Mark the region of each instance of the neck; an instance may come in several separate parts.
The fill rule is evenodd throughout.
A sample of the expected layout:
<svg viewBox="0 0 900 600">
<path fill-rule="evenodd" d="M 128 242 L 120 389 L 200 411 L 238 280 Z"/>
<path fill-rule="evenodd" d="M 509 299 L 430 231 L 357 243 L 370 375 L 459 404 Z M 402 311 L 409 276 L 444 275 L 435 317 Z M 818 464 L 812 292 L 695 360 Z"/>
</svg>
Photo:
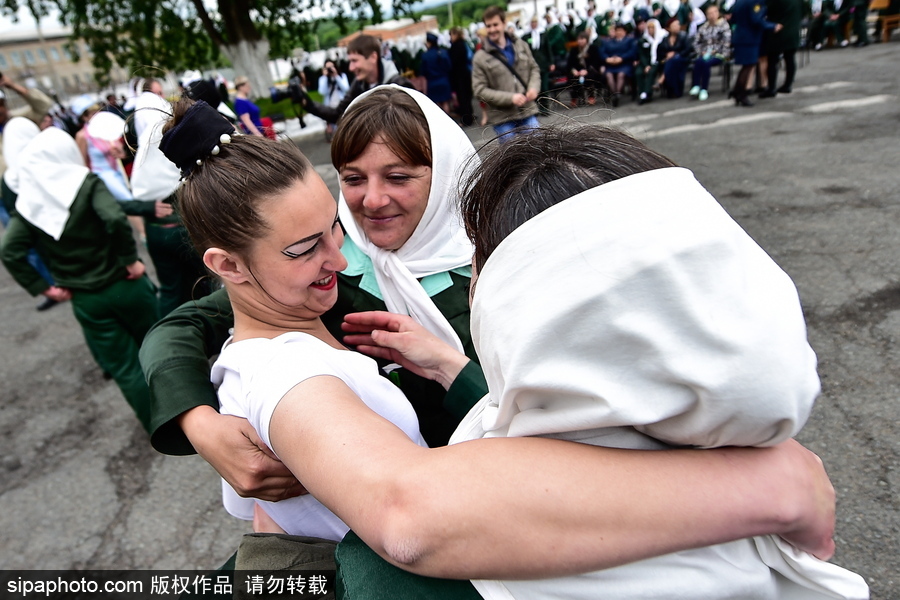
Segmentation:
<svg viewBox="0 0 900 600">
<path fill-rule="evenodd" d="M 498 41 L 494 42 L 497 47 L 501 49 L 504 49 L 507 43 L 507 39 L 505 34 L 501 35 Z"/>
<path fill-rule="evenodd" d="M 380 69 L 380 57 L 376 64 L 376 68 L 370 73 L 366 81 L 371 85 L 375 85 L 379 83 Z"/>
<path fill-rule="evenodd" d="M 326 329 L 319 315 L 298 310 L 293 314 L 285 306 L 278 310 L 273 310 L 274 301 L 270 299 L 246 298 L 239 294 L 233 294 L 229 290 L 234 317 L 234 341 L 239 341 L 256 338 L 272 339 L 286 333 L 301 332 L 311 335 L 335 348 L 344 349 L 343 345 Z"/>
</svg>

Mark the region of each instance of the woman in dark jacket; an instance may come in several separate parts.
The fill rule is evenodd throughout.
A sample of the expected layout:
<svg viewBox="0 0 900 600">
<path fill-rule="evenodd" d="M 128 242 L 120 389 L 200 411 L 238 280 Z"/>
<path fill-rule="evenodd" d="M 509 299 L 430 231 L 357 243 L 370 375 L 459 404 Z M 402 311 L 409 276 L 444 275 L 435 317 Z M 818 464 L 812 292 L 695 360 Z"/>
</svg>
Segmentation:
<svg viewBox="0 0 900 600">
<path fill-rule="evenodd" d="M 616 24 L 613 37 L 603 43 L 601 54 L 605 62 L 607 82 L 612 94 L 612 106 L 619 106 L 619 97 L 623 90 L 626 77 L 632 77 L 634 73 L 634 63 L 637 59 L 637 46 L 635 38 L 627 35 L 625 25 L 620 22 Z"/>
<path fill-rule="evenodd" d="M 800 44 L 800 24 L 805 12 L 805 4 L 803 0 L 767 0 L 767 18 L 782 25 L 782 29 L 776 33 L 772 33 L 768 50 L 768 85 L 767 89 L 760 93 L 760 98 L 774 97 L 778 93 L 790 93 L 796 72 L 795 54 Z M 783 85 L 776 90 L 779 58 L 783 55 L 785 64 L 785 79 Z"/>
<path fill-rule="evenodd" d="M 732 41 L 734 49 L 734 62 L 741 66 L 735 85 L 729 95 L 734 98 L 736 105 L 749 107 L 754 105 L 748 98 L 747 84 L 751 73 L 758 61 L 763 31 L 770 30 L 776 33 L 781 31 L 783 25 L 770 22 L 766 18 L 766 7 L 762 0 L 737 0 L 733 6 L 730 21 L 733 28 Z"/>
<path fill-rule="evenodd" d="M 685 78 L 691 52 L 691 45 L 686 33 L 682 31 L 680 22 L 676 19 L 671 19 L 668 25 L 668 34 L 659 45 L 657 52 L 660 61 L 664 61 L 662 66 L 663 74 L 658 84 L 666 90 L 667 98 L 679 98 L 683 95 Z"/>
</svg>

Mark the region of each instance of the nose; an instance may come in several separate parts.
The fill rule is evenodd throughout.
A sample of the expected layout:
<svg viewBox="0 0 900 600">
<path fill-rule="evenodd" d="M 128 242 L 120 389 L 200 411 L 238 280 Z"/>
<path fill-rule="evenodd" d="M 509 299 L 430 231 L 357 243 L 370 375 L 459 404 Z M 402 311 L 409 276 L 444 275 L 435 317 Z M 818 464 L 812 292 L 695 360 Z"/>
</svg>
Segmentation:
<svg viewBox="0 0 900 600">
<path fill-rule="evenodd" d="M 378 181 L 372 179 L 368 181 L 363 202 L 364 209 L 375 211 L 386 206 L 390 203 L 390 198 L 383 185 Z"/>
<path fill-rule="evenodd" d="M 326 260 L 325 267 L 333 271 L 342 271 L 347 268 L 348 263 L 341 251 L 343 243 L 343 233 L 339 227 L 337 231 L 331 238 L 331 243 L 328 244 L 328 255 Z"/>
</svg>

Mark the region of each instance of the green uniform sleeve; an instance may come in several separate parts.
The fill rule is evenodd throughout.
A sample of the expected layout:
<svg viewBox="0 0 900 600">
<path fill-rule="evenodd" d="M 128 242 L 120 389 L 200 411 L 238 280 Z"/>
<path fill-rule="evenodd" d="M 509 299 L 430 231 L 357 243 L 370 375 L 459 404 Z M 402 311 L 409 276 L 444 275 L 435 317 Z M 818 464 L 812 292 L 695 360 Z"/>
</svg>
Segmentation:
<svg viewBox="0 0 900 600">
<path fill-rule="evenodd" d="M 2 261 L 15 281 L 33 296 L 40 294 L 49 288 L 48 284 L 28 262 L 27 257 L 28 252 L 35 244 L 29 229 L 18 215 L 13 215 L 8 223 L 6 232 L 2 239 Z"/>
<path fill-rule="evenodd" d="M 98 177 L 91 175 L 85 184 L 94 187 L 90 192 L 91 203 L 95 212 L 103 222 L 106 230 L 110 236 L 110 242 L 114 256 L 118 257 L 120 263 L 123 267 L 138 261 L 137 249 L 131 227 L 120 204 L 108 189 Z"/>
<path fill-rule="evenodd" d="M 118 201 L 125 214 L 131 216 L 136 216 L 155 217 L 155 200 L 124 200 L 122 201 Z"/>
<path fill-rule="evenodd" d="M 488 393 L 488 387 L 482 369 L 479 364 L 471 360 L 463 369 L 451 385 L 444 399 L 444 408 L 458 419 L 462 420 L 472 407 Z"/>
<path fill-rule="evenodd" d="M 165 317 L 148 332 L 140 349 L 140 361 L 150 389 L 151 405 L 151 443 L 156 450 L 164 454 L 179 455 L 192 454 L 196 452 L 175 419 L 185 411 L 205 404 L 218 410 L 219 405 L 215 391 L 209 379 L 209 359 L 219 352 L 233 325 L 233 314 L 227 294 L 223 289 L 204 298 L 186 303 Z"/>
</svg>

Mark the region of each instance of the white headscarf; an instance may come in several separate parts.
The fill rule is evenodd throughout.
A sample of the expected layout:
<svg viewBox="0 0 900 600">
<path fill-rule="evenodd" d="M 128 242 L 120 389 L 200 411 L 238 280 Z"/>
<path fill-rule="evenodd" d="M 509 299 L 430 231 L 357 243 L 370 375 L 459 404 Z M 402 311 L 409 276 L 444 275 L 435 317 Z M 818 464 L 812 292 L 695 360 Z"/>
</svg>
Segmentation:
<svg viewBox="0 0 900 600">
<path fill-rule="evenodd" d="M 815 356 L 806 339 L 806 329 L 796 289 L 787 274 L 736 224 L 686 168 L 665 168 L 627 177 L 592 189 L 561 202 L 520 226 L 496 248 L 480 273 L 475 288 L 470 327 L 491 393 L 471 410 L 450 443 L 481 437 L 550 436 L 610 447 L 653 449 L 670 445 L 703 447 L 772 445 L 793 436 L 805 422 L 819 390 Z M 576 599 L 596 598 L 599 590 L 614 598 L 691 597 L 700 600 L 741 596 L 741 590 L 758 590 L 758 598 L 867 598 L 866 583 L 857 575 L 796 550 L 772 535 L 672 554 L 590 574 L 538 581 L 474 581 L 483 598 L 538 599 L 550 595 Z M 770 567 L 785 577 L 773 578 Z"/>
<path fill-rule="evenodd" d="M 656 18 L 648 20 L 642 37 L 651 44 L 651 64 L 655 64 L 658 62 L 657 57 L 657 51 L 658 45 L 667 37 L 667 32 L 660 24 Z M 650 24 L 655 24 L 655 35 L 651 36 L 649 32 L 650 28 Z"/>
<path fill-rule="evenodd" d="M 670 18 L 675 16 L 681 4 L 680 0 L 663 0 L 662 4 L 664 9 Z"/>
<path fill-rule="evenodd" d="M 180 171 L 159 149 L 162 133 L 162 128 L 171 113 L 171 108 L 168 102 L 156 95 L 148 92 L 139 97 L 139 103 L 147 102 L 145 106 L 137 110 L 134 115 L 136 128 L 138 135 L 138 147 L 132 167 L 131 186 L 134 198 L 138 200 L 163 200 L 174 192 L 180 184 L 181 176 Z"/>
<path fill-rule="evenodd" d="M 19 190 L 19 173 L 20 155 L 22 151 L 40 132 L 39 127 L 32 121 L 24 117 L 14 117 L 8 121 L 3 130 L 2 149 L 3 156 L 6 161 L 7 168 L 2 177 L 11 191 L 18 194 Z"/>
<path fill-rule="evenodd" d="M 542 25 L 542 20 L 539 18 L 537 18 L 537 27 L 533 26 L 533 24 L 529 21 L 529 27 L 526 33 L 531 33 L 530 44 L 533 50 L 539 50 L 540 48 L 541 36 L 544 31 L 544 27 Z"/>
<path fill-rule="evenodd" d="M 69 217 L 69 210 L 89 172 L 75 141 L 70 135 L 54 127 L 50 127 L 37 135 L 21 153 L 19 168 L 19 192 L 15 209 L 22 217 L 58 241 Z"/>
<path fill-rule="evenodd" d="M 409 315 L 434 334 L 459 350 L 464 350 L 459 337 L 417 280 L 423 277 L 470 265 L 473 252 L 471 244 L 467 238 L 457 211 L 459 182 L 467 167 L 478 164 L 478 159 L 470 160 L 475 154 L 474 147 L 460 127 L 425 95 L 413 90 L 394 85 L 393 87 L 410 95 L 423 111 L 429 125 L 432 154 L 432 181 L 426 209 L 418 225 L 409 239 L 397 251 L 386 251 L 371 243 L 356 222 L 342 194 L 339 203 L 340 218 L 351 239 L 372 261 L 379 286 L 389 312 Z M 352 106 L 372 92 L 363 93 L 353 101 Z"/>
<path fill-rule="evenodd" d="M 819 390 L 815 355 L 807 342 L 805 325 L 794 284 L 760 247 L 737 225 L 686 169 L 666 168 L 628 177 L 589 190 L 565 201 L 525 223 L 499 245 L 478 276 L 472 311 L 472 332 L 491 392 L 491 407 L 484 412 L 484 427 L 490 436 L 514 436 L 626 426 L 664 442 L 705 447 L 775 444 L 795 434 L 805 421 Z"/>
</svg>

